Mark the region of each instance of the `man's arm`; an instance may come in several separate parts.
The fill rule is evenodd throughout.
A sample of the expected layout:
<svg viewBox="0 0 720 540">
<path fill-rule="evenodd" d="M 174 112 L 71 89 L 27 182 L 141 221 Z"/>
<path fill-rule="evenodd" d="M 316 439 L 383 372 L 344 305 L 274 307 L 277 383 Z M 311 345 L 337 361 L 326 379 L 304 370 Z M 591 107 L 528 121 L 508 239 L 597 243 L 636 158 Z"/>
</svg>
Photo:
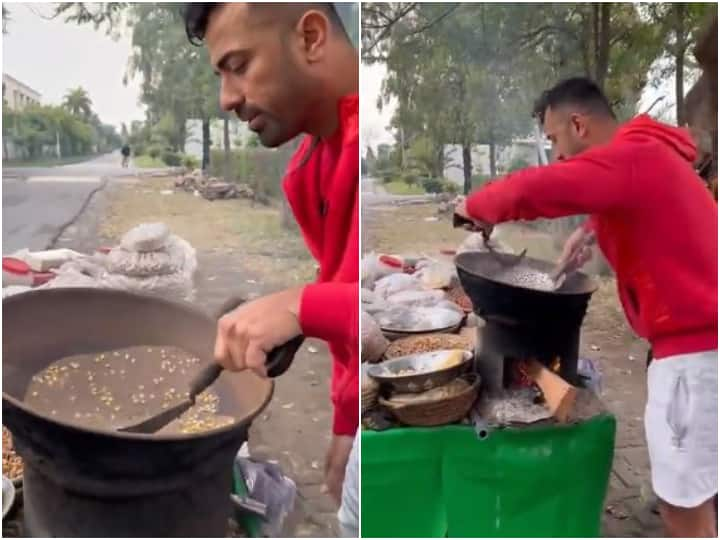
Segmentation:
<svg viewBox="0 0 720 540">
<path fill-rule="evenodd" d="M 569 160 L 558 162 L 545 166 L 528 168 L 511 174 L 500 180 L 492 182 L 469 196 L 466 201 L 468 215 L 477 220 L 493 224 L 515 220 L 533 220 L 539 218 L 554 218 L 572 215 L 601 213 L 618 210 L 627 207 L 634 201 L 636 188 L 633 184 L 632 166 L 624 155 L 619 155 L 616 149 L 608 146 L 588 151 Z"/>
</svg>

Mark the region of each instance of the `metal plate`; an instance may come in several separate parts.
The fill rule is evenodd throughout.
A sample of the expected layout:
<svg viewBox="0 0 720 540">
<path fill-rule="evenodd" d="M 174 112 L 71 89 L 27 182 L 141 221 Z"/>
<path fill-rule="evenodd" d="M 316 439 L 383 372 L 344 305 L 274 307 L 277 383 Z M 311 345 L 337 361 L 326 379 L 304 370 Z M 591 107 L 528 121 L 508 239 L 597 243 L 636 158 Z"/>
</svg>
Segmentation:
<svg viewBox="0 0 720 540">
<path fill-rule="evenodd" d="M 465 314 L 446 308 L 420 307 L 418 308 L 408 308 L 408 311 L 419 317 L 427 316 L 427 324 L 422 325 L 412 324 L 383 324 L 380 322 L 382 313 L 376 314 L 376 319 L 382 331 L 397 333 L 413 334 L 435 332 L 458 326 L 462 320 Z"/>
<path fill-rule="evenodd" d="M 447 383 L 455 379 L 467 369 L 473 357 L 472 353 L 468 351 L 463 351 L 463 361 L 457 365 L 438 370 L 438 366 L 452 350 L 441 350 L 399 357 L 377 364 L 370 365 L 367 369 L 367 374 L 382 384 L 389 384 L 398 392 L 420 392 L 429 390 Z M 414 370 L 412 374 L 399 375 L 404 370 Z"/>
<path fill-rule="evenodd" d="M 16 492 L 15 488 L 13 484 L 7 477 L 3 475 L 2 480 L 2 515 L 3 521 L 7 515 L 12 508 L 15 500 Z"/>
</svg>

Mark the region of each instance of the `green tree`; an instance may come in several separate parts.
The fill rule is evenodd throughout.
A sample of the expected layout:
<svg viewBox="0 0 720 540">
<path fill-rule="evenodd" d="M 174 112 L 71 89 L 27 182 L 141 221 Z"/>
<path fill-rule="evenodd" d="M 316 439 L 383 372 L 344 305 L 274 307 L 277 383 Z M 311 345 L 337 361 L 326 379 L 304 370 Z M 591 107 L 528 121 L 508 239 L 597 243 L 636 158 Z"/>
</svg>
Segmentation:
<svg viewBox="0 0 720 540">
<path fill-rule="evenodd" d="M 490 5 L 416 4 L 409 11 L 405 5 L 373 4 L 369 9 L 370 28 L 383 20 L 393 21 L 391 26 L 377 29 L 377 37 L 364 30 L 364 44 L 368 49 L 367 61 L 385 61 L 388 72 L 383 88 L 383 99 L 397 98 L 398 104 L 392 124 L 398 129 L 398 144 L 402 153 L 415 137 L 423 136 L 431 147 L 432 171 L 434 176 L 441 176 L 445 161 L 443 148 L 447 144 L 461 145 L 466 192 L 470 189 L 472 180 L 472 147 L 479 142 L 489 144 L 492 151 L 491 169 L 495 169 L 496 146 L 508 140 L 515 132 L 528 130 L 529 114 L 525 115 L 525 122 L 517 122 L 518 94 L 510 76 L 513 71 L 513 56 L 498 49 L 497 42 L 505 28 L 499 23 L 497 10 Z M 382 14 L 382 9 L 389 9 L 389 14 Z"/>
<path fill-rule="evenodd" d="M 193 46 L 186 38 L 182 16 L 185 4 L 177 3 L 63 3 L 55 10 L 55 16 L 63 18 L 67 22 L 79 24 L 92 24 L 97 28 L 104 25 L 111 34 L 126 25 L 131 29 L 133 50 L 129 59 L 126 80 L 136 76 L 141 77 L 141 101 L 146 107 L 146 121 L 150 126 L 149 131 L 136 131 L 135 139 L 142 133 L 149 135 L 155 126 L 169 114 L 173 119 L 174 133 L 167 133 L 167 122 L 161 128 L 173 151 L 183 151 L 186 119 L 199 117 L 202 121 L 203 151 L 202 168 L 207 169 L 210 159 L 210 119 L 220 117 L 218 102 L 219 88 L 217 79 L 213 73 L 204 48 Z M 135 140 L 143 147 L 151 142 L 147 137 L 144 141 Z"/>
<path fill-rule="evenodd" d="M 63 101 L 63 106 L 74 115 L 87 119 L 89 119 L 93 113 L 92 110 L 92 102 L 85 89 L 79 87 L 68 90 Z"/>
<path fill-rule="evenodd" d="M 101 152 L 113 147 L 117 140 L 117 135 L 113 127 L 101 124 L 95 126 L 72 114 L 63 107 L 51 106 L 34 106 L 18 111 L 12 111 L 7 108 L 3 109 L 3 139 L 10 142 L 27 158 L 34 159 L 48 153 L 55 155 L 56 142 L 60 142 L 61 156 L 78 156 L 90 154 L 96 147 Z M 6 144 L 4 149 L 6 154 L 8 149 Z"/>
<path fill-rule="evenodd" d="M 396 143 L 401 155 L 401 166 L 406 166 L 405 153 L 416 139 L 421 136 L 435 148 L 436 169 L 441 168 L 444 144 L 461 145 L 466 191 L 472 183 L 472 146 L 486 143 L 490 149 L 490 173 L 497 175 L 496 149 L 519 135 L 530 135 L 532 128 L 530 113 L 539 94 L 560 79 L 570 76 L 585 75 L 595 80 L 604 90 L 621 118 L 627 118 L 636 113 L 638 102 L 644 88 L 651 81 L 650 66 L 666 51 L 672 49 L 686 55 L 696 26 L 694 13 L 713 8 L 693 4 L 653 5 L 621 3 L 565 4 L 486 4 L 363 3 L 362 19 L 363 62 L 384 62 L 387 69 L 379 108 L 393 98 L 398 103 L 391 124 L 396 130 Z M 674 41 L 671 23 L 659 24 L 657 20 L 674 22 L 677 37 Z M 673 63 L 683 72 L 679 55 Z M 678 22 L 680 15 L 684 16 L 682 30 Z"/>
</svg>

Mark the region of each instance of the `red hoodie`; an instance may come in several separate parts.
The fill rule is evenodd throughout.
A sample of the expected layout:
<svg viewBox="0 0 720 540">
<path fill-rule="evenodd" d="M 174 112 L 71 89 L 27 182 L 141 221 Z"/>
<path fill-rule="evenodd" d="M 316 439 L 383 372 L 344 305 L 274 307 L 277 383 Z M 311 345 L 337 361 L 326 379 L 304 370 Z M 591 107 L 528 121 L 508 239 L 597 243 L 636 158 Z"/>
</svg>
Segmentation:
<svg viewBox="0 0 720 540">
<path fill-rule="evenodd" d="M 474 218 L 491 223 L 522 219 L 551 218 L 581 214 L 591 214 L 585 226 L 594 230 L 601 249 L 616 273 L 619 296 L 629 322 L 637 334 L 649 340 L 656 358 L 717 349 L 718 334 L 718 221 L 717 205 L 692 167 L 696 154 L 695 146 L 686 130 L 659 123 L 642 114 L 621 127 L 608 145 L 592 148 L 570 159 L 542 167 L 532 167 L 510 175 L 471 195 L 467 201 L 468 213 Z"/>
<path fill-rule="evenodd" d="M 339 127 L 333 136 L 318 141 L 310 136 L 305 138 L 290 161 L 284 182 L 284 191 L 301 229 L 306 244 L 321 268 L 316 283 L 305 286 L 302 295 L 299 318 L 304 335 L 328 341 L 333 360 L 331 395 L 334 406 L 333 433 L 340 435 L 354 435 L 358 425 L 358 399 L 359 341 L 358 330 L 359 288 L 358 284 L 359 246 L 358 201 L 359 177 L 358 97 L 356 93 L 339 101 Z"/>
</svg>

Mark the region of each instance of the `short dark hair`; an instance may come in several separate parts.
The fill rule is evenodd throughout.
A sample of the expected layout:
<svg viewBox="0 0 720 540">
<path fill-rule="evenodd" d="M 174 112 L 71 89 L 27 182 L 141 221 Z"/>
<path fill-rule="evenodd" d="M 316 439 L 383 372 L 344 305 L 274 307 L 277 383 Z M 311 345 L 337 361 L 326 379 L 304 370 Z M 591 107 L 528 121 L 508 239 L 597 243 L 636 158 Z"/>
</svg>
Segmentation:
<svg viewBox="0 0 720 540">
<path fill-rule="evenodd" d="M 186 33 L 190 42 L 196 45 L 201 45 L 205 36 L 210 15 L 217 8 L 224 3 L 191 2 L 186 4 L 184 16 L 185 26 Z M 323 3 L 309 4 L 302 4 L 309 7 L 312 6 L 324 12 L 327 16 L 333 26 L 342 31 L 347 38 L 347 35 L 342 20 L 334 4 L 335 3 Z M 271 7 L 284 7 L 291 6 L 296 7 L 299 3 L 290 2 L 285 4 L 281 3 L 269 3 L 263 4 Z M 260 5 L 259 2 L 254 5 Z"/>
<path fill-rule="evenodd" d="M 575 105 L 590 113 L 615 118 L 614 113 L 607 98 L 600 87 L 591 79 L 583 77 L 574 77 L 563 80 L 548 90 L 544 91 L 534 105 L 533 116 L 537 117 L 542 125 L 548 107 L 553 108 L 564 105 Z"/>
</svg>

